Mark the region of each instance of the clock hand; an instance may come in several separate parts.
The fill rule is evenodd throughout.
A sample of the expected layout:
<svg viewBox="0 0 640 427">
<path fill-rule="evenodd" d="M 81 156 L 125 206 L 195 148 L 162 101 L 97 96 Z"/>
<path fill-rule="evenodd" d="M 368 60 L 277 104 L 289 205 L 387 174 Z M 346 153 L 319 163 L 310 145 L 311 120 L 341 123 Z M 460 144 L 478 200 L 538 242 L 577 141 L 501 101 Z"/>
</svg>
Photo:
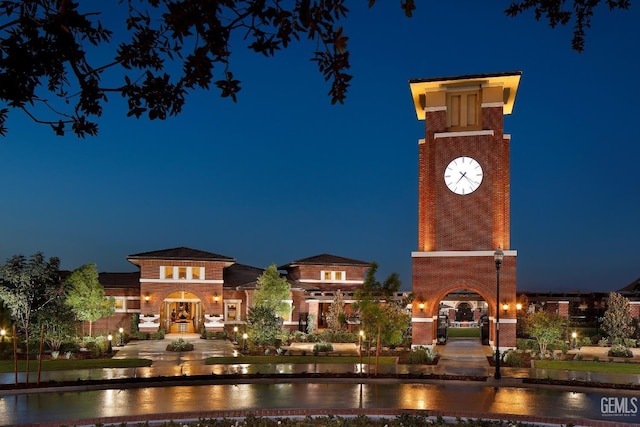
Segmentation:
<svg viewBox="0 0 640 427">
<path fill-rule="evenodd" d="M 466 178 L 466 172 L 460 172 L 461 176 L 456 183 L 457 184 L 464 178 Z"/>
</svg>

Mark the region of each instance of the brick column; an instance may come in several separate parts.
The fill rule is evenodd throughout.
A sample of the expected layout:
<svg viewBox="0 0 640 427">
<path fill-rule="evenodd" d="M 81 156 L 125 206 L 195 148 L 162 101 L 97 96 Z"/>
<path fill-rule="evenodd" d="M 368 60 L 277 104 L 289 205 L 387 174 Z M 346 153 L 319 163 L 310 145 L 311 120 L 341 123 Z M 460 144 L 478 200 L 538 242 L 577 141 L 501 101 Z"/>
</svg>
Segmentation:
<svg viewBox="0 0 640 427">
<path fill-rule="evenodd" d="M 567 319 L 569 318 L 569 301 L 558 301 L 558 314 L 563 317 Z"/>
</svg>

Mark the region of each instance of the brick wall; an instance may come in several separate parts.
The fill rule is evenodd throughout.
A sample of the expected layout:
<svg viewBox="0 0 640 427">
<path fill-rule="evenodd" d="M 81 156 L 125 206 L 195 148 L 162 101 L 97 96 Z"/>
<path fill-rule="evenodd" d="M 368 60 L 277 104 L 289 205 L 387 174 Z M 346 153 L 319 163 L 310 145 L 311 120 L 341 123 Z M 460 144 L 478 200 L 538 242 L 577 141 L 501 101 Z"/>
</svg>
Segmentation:
<svg viewBox="0 0 640 427">
<path fill-rule="evenodd" d="M 439 302 L 450 292 L 462 289 L 466 289 L 476 292 L 488 302 L 489 311 L 492 315 L 496 313 L 496 286 L 497 278 L 495 264 L 492 254 L 488 252 L 487 256 L 469 256 L 413 257 L 413 292 L 415 296 L 412 312 L 412 318 L 431 318 L 438 315 Z M 516 319 L 516 256 L 505 256 L 500 272 L 500 319 Z M 413 345 L 430 345 L 432 339 L 435 339 L 435 329 L 420 331 L 422 324 L 413 320 Z M 515 346 L 515 323 L 513 326 L 500 326 L 505 329 L 504 338 L 501 332 L 501 346 Z M 426 304 L 423 312 L 418 309 L 418 301 L 422 301 Z M 507 312 L 503 311 L 501 305 L 505 301 L 510 305 Z M 431 335 L 424 336 L 429 331 Z"/>
</svg>

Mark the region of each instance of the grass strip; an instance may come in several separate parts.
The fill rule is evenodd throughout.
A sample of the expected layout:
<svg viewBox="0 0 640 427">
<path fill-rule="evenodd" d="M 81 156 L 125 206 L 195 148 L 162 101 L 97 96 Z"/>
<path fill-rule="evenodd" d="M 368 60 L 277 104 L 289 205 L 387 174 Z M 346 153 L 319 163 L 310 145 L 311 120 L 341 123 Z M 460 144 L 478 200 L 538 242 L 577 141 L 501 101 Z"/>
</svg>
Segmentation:
<svg viewBox="0 0 640 427">
<path fill-rule="evenodd" d="M 539 369 L 552 369 L 576 371 L 588 371 L 609 373 L 640 374 L 640 364 L 636 363 L 603 362 L 585 361 L 543 361 L 539 360 L 535 362 L 535 367 Z"/>
<path fill-rule="evenodd" d="M 206 365 L 219 364 L 349 364 L 360 363 L 360 356 L 240 356 L 238 357 L 210 357 L 205 360 Z M 378 363 L 383 365 L 396 364 L 397 358 L 385 356 L 386 357 L 380 357 Z M 362 364 L 367 363 L 368 357 L 362 357 Z M 370 361 L 373 365 L 375 362 L 375 357 L 371 357 Z"/>
<path fill-rule="evenodd" d="M 147 359 L 59 359 L 55 360 L 42 360 L 42 371 L 58 371 L 84 369 L 117 368 L 144 367 L 151 366 L 153 360 Z M 0 362 L 0 373 L 5 373 L 14 372 L 14 360 L 4 360 Z M 30 372 L 36 372 L 38 369 L 38 360 L 29 360 L 29 368 Z M 22 372 L 26 371 L 26 361 L 20 360 L 18 363 L 18 371 Z"/>
<path fill-rule="evenodd" d="M 480 338 L 480 327 L 467 327 L 451 328 L 451 327 L 447 329 L 447 333 L 449 338 Z"/>
</svg>

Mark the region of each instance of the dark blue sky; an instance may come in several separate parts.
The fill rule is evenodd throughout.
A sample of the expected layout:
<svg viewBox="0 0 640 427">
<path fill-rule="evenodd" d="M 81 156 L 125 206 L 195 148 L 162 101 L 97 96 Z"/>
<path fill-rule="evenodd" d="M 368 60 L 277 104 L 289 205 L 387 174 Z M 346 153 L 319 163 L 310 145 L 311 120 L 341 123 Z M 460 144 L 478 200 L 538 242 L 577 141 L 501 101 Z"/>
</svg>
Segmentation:
<svg viewBox="0 0 640 427">
<path fill-rule="evenodd" d="M 95 261 L 100 271 L 132 271 L 136 268 L 124 259 L 129 254 L 184 245 L 233 257 L 239 262 L 263 268 L 326 252 L 380 264 L 379 279 L 396 270 L 407 290 L 411 285 L 411 252 L 417 248 L 417 140 L 423 136 L 423 123 L 416 119 L 408 84 L 408 79 L 521 70 L 523 74 L 513 113 L 505 119 L 505 132 L 511 134 L 512 170 L 511 195 L 512 249 L 518 250 L 518 290 L 616 290 L 640 277 L 640 174 L 637 130 L 639 89 L 638 81 L 639 8 L 616 13 L 600 8 L 587 35 L 586 51 L 580 55 L 570 49 L 571 28 L 552 30 L 529 15 L 513 19 L 502 14 L 509 2 L 467 1 L 421 3 L 412 19 L 405 18 L 396 1 L 382 2 L 369 11 L 365 1 L 352 3 L 353 12 L 344 25 L 350 37 L 353 79 L 346 105 L 331 106 L 324 80 L 308 59 L 315 46 L 302 42 L 270 59 L 251 54 L 238 44 L 233 53 L 232 72 L 243 82 L 238 104 L 220 98 L 217 91 L 199 93 L 189 99 L 182 115 L 162 122 L 126 118 L 120 97 L 112 96 L 101 121 L 100 136 L 81 141 L 70 135 L 63 139 L 14 112 L 9 122 L 9 136 L 0 141 L 2 204 L 0 211 L 0 261 L 19 253 L 28 255 L 37 251 L 61 258 L 63 268 L 70 269 Z"/>
</svg>

